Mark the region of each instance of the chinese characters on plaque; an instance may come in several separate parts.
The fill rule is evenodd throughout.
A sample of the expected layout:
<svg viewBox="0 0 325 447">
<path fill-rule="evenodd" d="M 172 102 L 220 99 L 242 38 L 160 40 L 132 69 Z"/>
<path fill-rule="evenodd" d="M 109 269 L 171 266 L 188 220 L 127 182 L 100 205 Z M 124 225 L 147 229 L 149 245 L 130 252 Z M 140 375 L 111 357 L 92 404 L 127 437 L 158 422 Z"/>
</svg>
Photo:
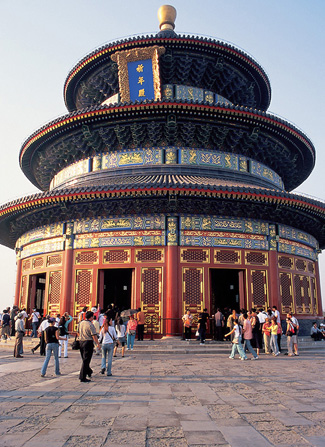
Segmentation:
<svg viewBox="0 0 325 447">
<path fill-rule="evenodd" d="M 147 59 L 145 60 L 135 61 L 127 63 L 128 69 L 129 84 L 130 96 L 130 101 L 138 101 L 146 99 L 151 100 L 155 99 L 154 84 L 153 76 L 152 59 Z"/>
</svg>

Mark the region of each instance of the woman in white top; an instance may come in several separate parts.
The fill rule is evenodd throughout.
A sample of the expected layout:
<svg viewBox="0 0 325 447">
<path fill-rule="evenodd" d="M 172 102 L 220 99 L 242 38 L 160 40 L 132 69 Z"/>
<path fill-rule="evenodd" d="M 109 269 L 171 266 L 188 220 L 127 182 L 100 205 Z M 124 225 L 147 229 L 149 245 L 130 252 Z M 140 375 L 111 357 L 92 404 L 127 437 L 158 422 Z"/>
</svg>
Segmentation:
<svg viewBox="0 0 325 447">
<path fill-rule="evenodd" d="M 112 376 L 111 370 L 112 360 L 114 346 L 114 342 L 117 338 L 116 330 L 112 326 L 112 319 L 108 320 L 110 321 L 105 320 L 102 328 L 100 332 L 99 342 L 102 342 L 102 355 L 101 370 L 101 374 L 105 374 L 106 357 L 107 359 L 107 376 Z"/>
<path fill-rule="evenodd" d="M 118 340 L 116 342 L 113 355 L 115 358 L 116 356 L 117 349 L 119 345 L 122 345 L 122 357 L 124 357 L 125 348 L 126 340 L 125 334 L 126 330 L 124 323 L 123 325 L 123 320 L 124 319 L 120 318 L 118 323 L 115 327 L 115 329 L 117 333 Z"/>
</svg>

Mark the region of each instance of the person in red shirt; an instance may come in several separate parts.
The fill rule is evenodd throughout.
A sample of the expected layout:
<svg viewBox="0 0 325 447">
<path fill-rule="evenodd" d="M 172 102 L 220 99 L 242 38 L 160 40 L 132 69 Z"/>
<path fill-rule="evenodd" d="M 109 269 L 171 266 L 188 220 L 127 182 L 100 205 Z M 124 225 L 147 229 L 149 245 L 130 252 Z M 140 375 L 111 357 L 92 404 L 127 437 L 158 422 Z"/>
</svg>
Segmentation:
<svg viewBox="0 0 325 447">
<path fill-rule="evenodd" d="M 271 318 L 267 317 L 262 329 L 263 334 L 264 344 L 265 354 L 271 354 L 270 340 L 271 330 L 270 331 L 271 325 L 270 319 Z"/>
<path fill-rule="evenodd" d="M 129 320 L 127 326 L 126 332 L 127 336 L 127 350 L 133 350 L 133 348 L 136 332 L 137 325 L 137 321 L 135 320 L 134 315 L 130 315 Z"/>
</svg>

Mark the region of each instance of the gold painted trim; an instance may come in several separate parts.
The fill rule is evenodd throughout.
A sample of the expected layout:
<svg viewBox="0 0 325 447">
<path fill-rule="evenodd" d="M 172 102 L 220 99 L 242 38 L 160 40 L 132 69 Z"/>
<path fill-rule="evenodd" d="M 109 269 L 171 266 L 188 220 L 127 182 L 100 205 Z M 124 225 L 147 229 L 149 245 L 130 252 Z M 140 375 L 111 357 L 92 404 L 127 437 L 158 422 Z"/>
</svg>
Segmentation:
<svg viewBox="0 0 325 447">
<path fill-rule="evenodd" d="M 151 47 L 129 49 L 129 50 L 118 51 L 111 56 L 111 59 L 118 64 L 119 87 L 121 98 L 121 102 L 130 102 L 130 94 L 128 72 L 128 68 L 127 66 L 128 62 L 133 62 L 139 60 L 151 59 L 152 61 L 153 79 L 155 100 L 161 100 L 161 90 L 159 68 L 159 56 L 165 53 L 165 48 L 156 45 Z"/>
</svg>

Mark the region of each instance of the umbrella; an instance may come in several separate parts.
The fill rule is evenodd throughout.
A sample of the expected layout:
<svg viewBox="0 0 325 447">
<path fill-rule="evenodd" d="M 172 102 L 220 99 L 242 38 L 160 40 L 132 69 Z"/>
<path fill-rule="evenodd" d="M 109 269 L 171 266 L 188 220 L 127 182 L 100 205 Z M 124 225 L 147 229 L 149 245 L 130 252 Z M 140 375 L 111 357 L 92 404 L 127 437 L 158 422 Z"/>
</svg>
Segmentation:
<svg viewBox="0 0 325 447">
<path fill-rule="evenodd" d="M 121 317 L 128 317 L 137 313 L 138 313 L 138 310 L 134 309 L 128 309 L 121 312 Z"/>
</svg>

